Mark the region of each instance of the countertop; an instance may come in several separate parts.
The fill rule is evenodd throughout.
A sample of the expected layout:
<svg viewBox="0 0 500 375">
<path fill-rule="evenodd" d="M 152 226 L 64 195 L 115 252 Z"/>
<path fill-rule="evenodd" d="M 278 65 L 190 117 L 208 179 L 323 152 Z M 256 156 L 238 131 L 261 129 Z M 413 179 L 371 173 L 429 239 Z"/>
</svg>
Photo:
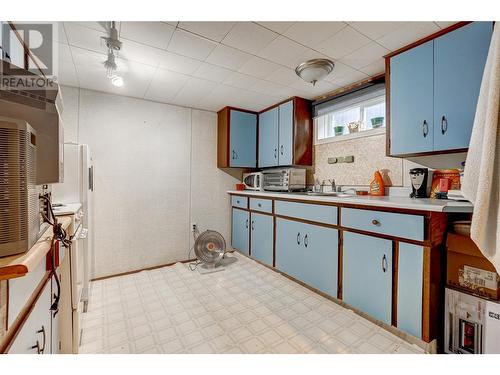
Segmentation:
<svg viewBox="0 0 500 375">
<path fill-rule="evenodd" d="M 79 203 L 69 203 L 63 204 L 60 206 L 53 207 L 54 212 L 55 216 L 60 216 L 71 215 L 77 213 L 78 211 L 82 206 L 82 204 L 78 202 Z"/>
<path fill-rule="evenodd" d="M 0 280 L 21 277 L 35 269 L 41 261 L 45 261 L 45 256 L 50 250 L 50 246 L 53 233 L 52 227 L 49 227 L 37 242 L 25 253 L 0 258 Z M 58 220 L 65 230 L 71 223 L 71 217 L 65 217 Z"/>
<path fill-rule="evenodd" d="M 473 213 L 473 205 L 469 202 L 461 202 L 449 200 L 445 200 L 425 198 L 413 198 L 397 196 L 356 196 L 342 197 L 326 196 L 308 195 L 304 193 L 273 192 L 265 191 L 266 192 L 257 191 L 244 190 L 242 191 L 227 191 L 228 194 L 233 194 L 249 196 L 276 198 L 283 198 L 296 199 L 305 201 L 328 202 L 334 203 L 360 205 L 389 208 L 440 212 L 457 213 Z"/>
</svg>

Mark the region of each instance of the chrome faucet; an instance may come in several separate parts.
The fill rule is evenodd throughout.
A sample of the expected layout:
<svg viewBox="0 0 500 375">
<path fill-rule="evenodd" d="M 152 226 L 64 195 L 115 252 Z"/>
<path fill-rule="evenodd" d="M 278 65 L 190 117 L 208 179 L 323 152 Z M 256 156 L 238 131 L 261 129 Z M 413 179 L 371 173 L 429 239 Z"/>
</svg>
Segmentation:
<svg viewBox="0 0 500 375">
<path fill-rule="evenodd" d="M 336 186 L 335 179 L 332 178 L 332 179 L 327 180 L 330 182 L 331 186 L 332 192 L 336 192 Z"/>
</svg>

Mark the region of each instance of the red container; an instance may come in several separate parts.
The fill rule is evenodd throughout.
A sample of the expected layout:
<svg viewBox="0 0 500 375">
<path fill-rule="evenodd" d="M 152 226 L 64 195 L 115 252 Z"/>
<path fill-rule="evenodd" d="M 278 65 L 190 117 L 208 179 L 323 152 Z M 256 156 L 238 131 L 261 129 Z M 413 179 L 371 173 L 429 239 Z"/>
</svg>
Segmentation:
<svg viewBox="0 0 500 375">
<path fill-rule="evenodd" d="M 236 190 L 240 191 L 245 190 L 245 184 L 241 183 L 237 183 L 239 184 L 236 184 Z"/>
</svg>

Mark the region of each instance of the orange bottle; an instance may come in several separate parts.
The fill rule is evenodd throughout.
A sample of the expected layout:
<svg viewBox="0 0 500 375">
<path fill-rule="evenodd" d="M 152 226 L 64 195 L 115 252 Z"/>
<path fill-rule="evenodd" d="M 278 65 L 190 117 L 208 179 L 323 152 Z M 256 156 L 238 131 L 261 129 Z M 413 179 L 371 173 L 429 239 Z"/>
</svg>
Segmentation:
<svg viewBox="0 0 500 375">
<path fill-rule="evenodd" d="M 376 171 L 373 176 L 372 180 L 370 182 L 370 195 L 377 196 L 384 196 L 385 194 L 385 187 L 381 173 L 378 171 Z"/>
</svg>

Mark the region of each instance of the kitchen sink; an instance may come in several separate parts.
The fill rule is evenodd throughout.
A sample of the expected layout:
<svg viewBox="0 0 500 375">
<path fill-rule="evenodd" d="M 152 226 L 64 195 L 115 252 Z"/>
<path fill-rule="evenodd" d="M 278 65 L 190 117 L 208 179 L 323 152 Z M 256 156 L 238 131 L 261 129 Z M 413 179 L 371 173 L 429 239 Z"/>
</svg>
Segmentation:
<svg viewBox="0 0 500 375">
<path fill-rule="evenodd" d="M 314 196 L 329 196 L 342 198 L 343 197 L 352 197 L 355 195 L 339 192 L 307 192 L 307 195 Z"/>
</svg>

